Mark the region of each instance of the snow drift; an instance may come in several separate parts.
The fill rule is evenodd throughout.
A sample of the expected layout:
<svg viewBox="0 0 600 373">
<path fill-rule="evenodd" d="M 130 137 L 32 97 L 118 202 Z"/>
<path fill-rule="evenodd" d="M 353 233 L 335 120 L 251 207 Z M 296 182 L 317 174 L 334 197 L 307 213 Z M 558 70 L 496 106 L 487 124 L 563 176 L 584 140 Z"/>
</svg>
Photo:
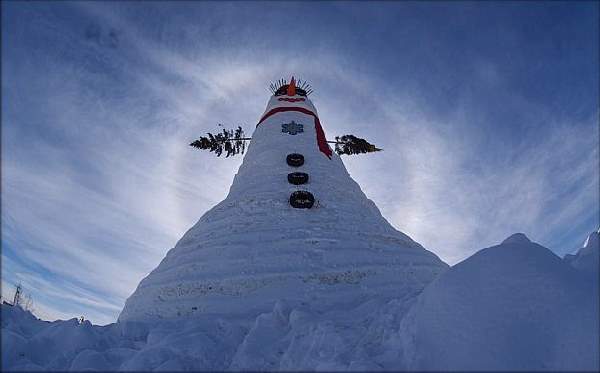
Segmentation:
<svg viewBox="0 0 600 373">
<path fill-rule="evenodd" d="M 594 278 L 597 279 L 599 270 L 600 260 L 600 228 L 599 230 L 590 234 L 584 243 L 582 248 L 575 254 L 569 254 L 565 256 L 564 260 L 577 270 Z"/>
<path fill-rule="evenodd" d="M 594 282 L 568 265 L 546 248 L 531 242 L 524 234 L 515 234 L 499 245 L 485 249 L 453 267 L 427 287 L 403 321 L 399 340 L 403 345 L 404 361 L 407 369 L 422 370 L 599 370 L 598 294 Z M 597 258 L 598 250 L 597 245 L 593 250 Z M 581 263 L 593 255 L 585 255 Z M 595 263 L 585 263 L 585 268 Z"/>
</svg>

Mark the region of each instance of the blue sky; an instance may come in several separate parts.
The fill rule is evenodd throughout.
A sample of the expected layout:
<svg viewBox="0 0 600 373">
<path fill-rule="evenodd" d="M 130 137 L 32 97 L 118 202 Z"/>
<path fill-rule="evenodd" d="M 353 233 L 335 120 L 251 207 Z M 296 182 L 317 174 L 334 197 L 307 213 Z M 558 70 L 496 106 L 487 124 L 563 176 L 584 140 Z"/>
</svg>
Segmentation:
<svg viewBox="0 0 600 373">
<path fill-rule="evenodd" d="M 577 249 L 599 222 L 599 111 L 598 2 L 570 2 L 290 2 L 168 2 L 2 2 L 2 295 L 10 296 L 17 281 L 33 296 L 37 314 L 47 319 L 83 316 L 97 323 L 114 322 L 126 298 L 202 214 L 225 197 L 242 158 L 223 159 L 192 150 L 187 143 L 221 123 L 231 127 L 241 124 L 250 133 L 268 101 L 268 82 L 293 74 L 309 81 L 316 90 L 312 97 L 328 137 L 350 133 L 366 138 L 384 149 L 383 153 L 343 158 L 349 172 L 392 224 L 452 265 L 482 248 L 493 245 L 515 232 L 522 232 L 561 256 Z"/>
</svg>

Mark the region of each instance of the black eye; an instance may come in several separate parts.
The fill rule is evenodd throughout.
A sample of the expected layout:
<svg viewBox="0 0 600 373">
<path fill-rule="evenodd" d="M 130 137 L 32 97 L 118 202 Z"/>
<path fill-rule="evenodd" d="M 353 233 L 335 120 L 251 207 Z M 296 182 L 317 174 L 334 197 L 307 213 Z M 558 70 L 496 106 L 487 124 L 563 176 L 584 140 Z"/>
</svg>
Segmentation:
<svg viewBox="0 0 600 373">
<path fill-rule="evenodd" d="M 307 95 L 305 90 L 300 88 L 296 88 L 296 95 L 302 96 L 306 97 Z"/>
<path fill-rule="evenodd" d="M 288 86 L 287 84 L 282 86 L 275 92 L 275 96 L 287 95 L 287 90 Z"/>
</svg>

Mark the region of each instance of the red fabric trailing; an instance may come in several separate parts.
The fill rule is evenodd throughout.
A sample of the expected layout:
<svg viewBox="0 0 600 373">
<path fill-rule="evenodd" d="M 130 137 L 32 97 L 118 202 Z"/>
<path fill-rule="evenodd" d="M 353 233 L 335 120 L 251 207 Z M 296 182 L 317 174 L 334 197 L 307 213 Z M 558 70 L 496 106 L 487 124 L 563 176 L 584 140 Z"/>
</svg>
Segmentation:
<svg viewBox="0 0 600 373">
<path fill-rule="evenodd" d="M 331 159 L 332 153 L 332 149 L 328 146 L 326 138 L 319 119 L 316 115 L 313 114 L 315 119 L 315 127 L 317 139 L 317 141 L 320 151 L 324 153 L 329 159 Z"/>
<path fill-rule="evenodd" d="M 323 153 L 330 159 L 332 155 L 332 150 L 328 145 L 326 139 L 325 134 L 320 123 L 319 119 L 316 114 L 309 110 L 304 108 L 298 107 L 278 107 L 271 110 L 264 115 L 260 120 L 257 125 L 257 127 L 265 120 L 269 117 L 277 113 L 281 112 L 294 111 L 301 112 L 305 114 L 310 115 L 314 118 L 314 121 L 317 139 L 317 143 L 319 150 Z"/>
</svg>

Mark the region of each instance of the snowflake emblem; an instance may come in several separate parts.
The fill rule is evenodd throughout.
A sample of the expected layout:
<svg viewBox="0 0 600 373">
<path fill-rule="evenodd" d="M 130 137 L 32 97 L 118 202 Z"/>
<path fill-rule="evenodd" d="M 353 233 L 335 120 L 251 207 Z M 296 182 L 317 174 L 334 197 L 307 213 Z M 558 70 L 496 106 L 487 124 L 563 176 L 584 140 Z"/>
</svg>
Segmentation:
<svg viewBox="0 0 600 373">
<path fill-rule="evenodd" d="M 299 133 L 303 133 L 303 124 L 296 123 L 293 119 L 290 123 L 283 123 L 282 126 L 282 133 L 287 133 L 291 135 L 295 135 Z"/>
</svg>

